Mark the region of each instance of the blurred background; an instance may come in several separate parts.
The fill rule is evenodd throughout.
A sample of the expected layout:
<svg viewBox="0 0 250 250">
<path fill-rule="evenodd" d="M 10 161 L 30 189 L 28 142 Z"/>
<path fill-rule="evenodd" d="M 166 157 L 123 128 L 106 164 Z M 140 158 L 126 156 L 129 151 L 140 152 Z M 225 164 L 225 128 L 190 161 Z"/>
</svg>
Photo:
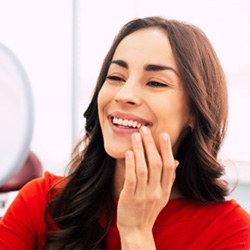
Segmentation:
<svg viewBox="0 0 250 250">
<path fill-rule="evenodd" d="M 250 212 L 250 134 L 249 130 L 250 124 L 249 110 L 250 106 L 250 15 L 250 1 L 246 0 L 177 0 L 173 1 L 165 0 L 126 0 L 122 1 L 110 0 L 101 1 L 97 0 L 0 0 L 0 41 L 12 50 L 21 61 L 28 75 L 31 84 L 34 101 L 35 118 L 34 129 L 31 144 L 31 150 L 36 153 L 45 169 L 57 174 L 63 174 L 66 166 L 69 162 L 71 150 L 84 126 L 84 120 L 82 115 L 90 99 L 99 71 L 103 59 L 118 29 L 126 22 L 134 18 L 152 15 L 159 15 L 173 19 L 181 20 L 195 24 L 205 32 L 214 46 L 220 59 L 228 80 L 229 102 L 229 121 L 228 134 L 220 156 L 227 167 L 226 179 L 233 185 L 238 181 L 238 186 L 232 195 Z"/>
</svg>

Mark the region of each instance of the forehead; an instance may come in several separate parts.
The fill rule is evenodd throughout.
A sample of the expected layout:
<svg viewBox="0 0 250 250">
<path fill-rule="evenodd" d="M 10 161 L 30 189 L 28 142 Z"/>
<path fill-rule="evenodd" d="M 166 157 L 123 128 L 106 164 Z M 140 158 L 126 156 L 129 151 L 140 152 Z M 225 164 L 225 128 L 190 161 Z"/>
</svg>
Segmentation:
<svg viewBox="0 0 250 250">
<path fill-rule="evenodd" d="M 177 69 L 176 61 L 174 56 L 172 50 L 166 31 L 159 28 L 146 28 L 137 31 L 125 37 L 120 43 L 117 47 L 114 54 L 113 59 L 120 59 L 128 61 L 128 62 L 138 60 L 146 61 L 147 63 L 160 64 L 166 64 L 171 66 Z"/>
</svg>

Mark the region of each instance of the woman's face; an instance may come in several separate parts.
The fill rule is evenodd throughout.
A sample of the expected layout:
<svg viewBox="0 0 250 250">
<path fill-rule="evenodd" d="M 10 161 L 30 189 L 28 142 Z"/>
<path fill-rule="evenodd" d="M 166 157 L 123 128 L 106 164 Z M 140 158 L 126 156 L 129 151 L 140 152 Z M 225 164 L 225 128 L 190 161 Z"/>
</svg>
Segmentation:
<svg viewBox="0 0 250 250">
<path fill-rule="evenodd" d="M 100 91 L 98 98 L 98 111 L 99 119 L 103 135 L 105 149 L 108 154 L 114 158 L 119 159 L 124 158 L 125 152 L 131 148 L 131 136 L 141 125 L 149 127 L 153 135 L 157 148 L 159 148 L 159 137 L 160 133 L 165 132 L 169 134 L 173 148 L 177 145 L 178 139 L 184 128 L 191 124 L 191 117 L 188 102 L 188 98 L 184 90 L 183 85 L 179 76 L 176 63 L 167 35 L 163 30 L 155 28 L 149 28 L 137 31 L 124 38 L 118 46 L 115 52 L 108 71 L 107 77 Z"/>
</svg>

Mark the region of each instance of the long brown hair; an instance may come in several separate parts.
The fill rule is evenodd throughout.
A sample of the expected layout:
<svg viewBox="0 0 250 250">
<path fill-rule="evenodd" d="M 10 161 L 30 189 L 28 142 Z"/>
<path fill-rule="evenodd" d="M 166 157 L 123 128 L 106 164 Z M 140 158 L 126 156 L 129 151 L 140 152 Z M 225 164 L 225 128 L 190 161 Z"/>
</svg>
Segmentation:
<svg viewBox="0 0 250 250">
<path fill-rule="evenodd" d="M 225 77 L 222 68 L 214 50 L 206 36 L 200 29 L 195 26 L 174 20 L 170 20 L 159 17 L 148 17 L 130 21 L 120 30 L 104 60 L 90 104 L 84 114 L 86 121 L 86 134 L 76 147 L 74 151 L 67 183 L 61 193 L 49 202 L 45 215 L 46 222 L 50 230 L 46 244 L 46 249 L 78 249 L 96 249 L 105 248 L 105 239 L 112 221 L 114 211 L 113 190 L 113 178 L 115 162 L 104 150 L 103 139 L 98 117 L 97 106 L 97 97 L 107 75 L 109 64 L 117 47 L 123 38 L 138 30 L 153 27 L 165 30 L 170 42 L 178 67 L 179 73 L 190 101 L 190 106 L 194 119 L 194 127 L 190 129 L 180 143 L 176 156 L 180 163 L 176 175 L 176 182 L 181 193 L 186 198 L 202 202 L 214 202 L 223 201 L 227 193 L 227 187 L 220 178 L 223 174 L 224 168 L 218 161 L 218 153 L 223 141 L 227 125 L 227 93 Z M 60 229 L 53 230 L 53 222 Z M 84 143 L 84 150 L 80 149 Z"/>
</svg>

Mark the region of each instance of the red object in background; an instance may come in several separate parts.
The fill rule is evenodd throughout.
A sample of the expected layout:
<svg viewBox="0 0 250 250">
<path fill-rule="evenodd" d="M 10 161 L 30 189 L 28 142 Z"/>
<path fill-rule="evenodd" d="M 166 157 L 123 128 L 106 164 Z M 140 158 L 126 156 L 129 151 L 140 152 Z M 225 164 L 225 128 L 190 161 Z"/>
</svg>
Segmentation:
<svg viewBox="0 0 250 250">
<path fill-rule="evenodd" d="M 0 193 L 14 191 L 19 190 L 24 185 L 31 180 L 35 178 L 40 177 L 43 175 L 43 168 L 41 163 L 37 156 L 31 151 L 30 151 L 23 165 L 19 171 L 10 179 L 1 186 L 0 187 Z"/>
</svg>

